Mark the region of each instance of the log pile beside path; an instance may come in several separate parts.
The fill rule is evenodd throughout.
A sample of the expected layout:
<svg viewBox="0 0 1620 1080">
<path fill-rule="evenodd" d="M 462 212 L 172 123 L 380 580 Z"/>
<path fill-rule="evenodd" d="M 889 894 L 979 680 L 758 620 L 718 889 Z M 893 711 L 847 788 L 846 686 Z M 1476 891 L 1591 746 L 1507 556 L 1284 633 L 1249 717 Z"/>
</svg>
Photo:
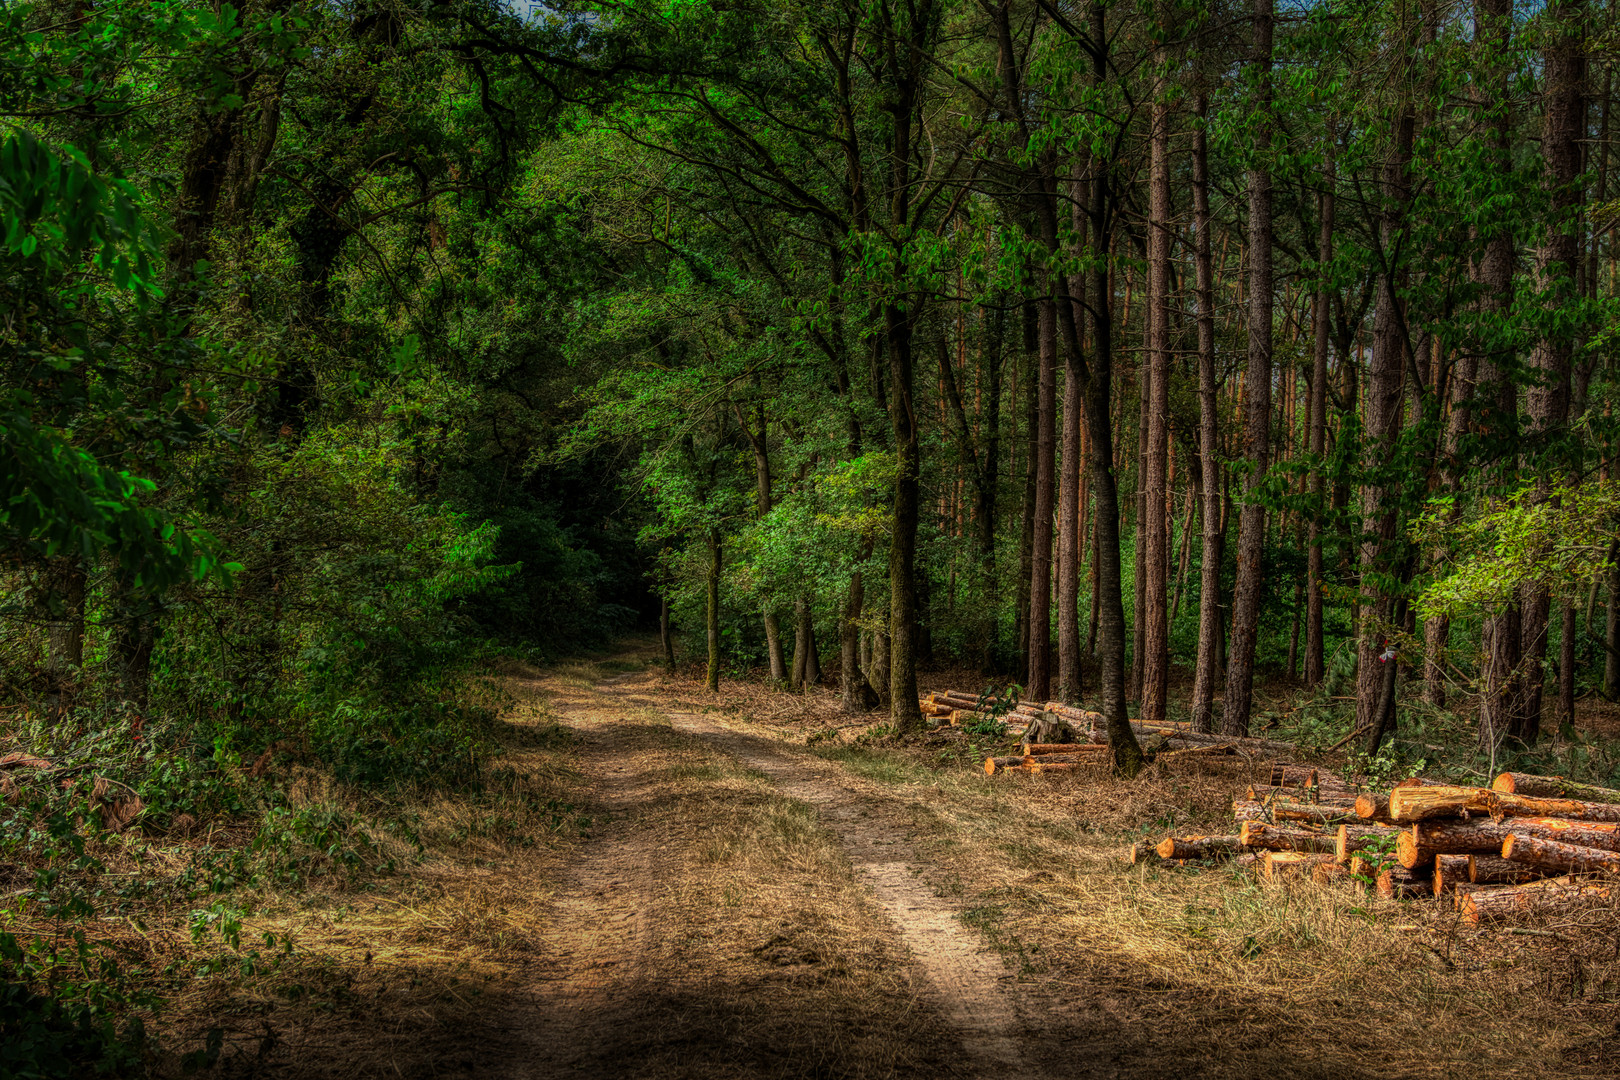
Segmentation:
<svg viewBox="0 0 1620 1080">
<path fill-rule="evenodd" d="M 1099 713 L 1058 702 L 1009 701 L 991 696 L 954 691 L 936 691 L 918 699 L 922 714 L 952 728 L 995 718 L 1006 724 L 1009 737 L 1026 736 L 1019 755 L 988 756 L 983 763 L 986 775 L 1025 774 L 1063 771 L 1109 760 L 1106 719 Z M 1132 729 L 1145 745 L 1155 749 L 1155 759 L 1246 754 L 1295 753 L 1294 744 L 1271 740 L 1193 732 L 1187 723 L 1174 721 L 1145 725 L 1133 720 Z M 1315 771 L 1305 766 L 1288 766 L 1297 772 L 1295 787 L 1315 787 Z M 1065 728 L 1073 742 L 1028 741 L 1057 728 Z M 1273 769 L 1275 786 L 1284 775 Z"/>
<path fill-rule="evenodd" d="M 1132 846 L 1130 862 L 1162 860 L 1185 866 L 1214 864 L 1257 853 L 1260 876 L 1272 881 L 1305 876 L 1324 883 L 1347 881 L 1374 888 L 1385 899 L 1427 899 L 1455 908 L 1464 922 L 1479 926 L 1530 915 L 1555 916 L 1620 899 L 1620 791 L 1523 773 L 1502 773 L 1490 788 L 1453 786 L 1420 779 L 1405 780 L 1388 791 L 1352 792 L 1339 778 L 1323 770 L 1279 763 L 1272 768 L 1270 785 L 1253 785 L 1234 800 L 1237 837 L 1175 836 Z"/>
</svg>

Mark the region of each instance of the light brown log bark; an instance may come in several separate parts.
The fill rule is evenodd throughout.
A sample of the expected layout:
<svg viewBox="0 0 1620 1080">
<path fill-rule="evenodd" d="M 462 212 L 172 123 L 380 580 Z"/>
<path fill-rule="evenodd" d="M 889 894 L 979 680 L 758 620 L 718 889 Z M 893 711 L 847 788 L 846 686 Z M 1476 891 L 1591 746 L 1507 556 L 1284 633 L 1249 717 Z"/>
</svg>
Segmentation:
<svg viewBox="0 0 1620 1080">
<path fill-rule="evenodd" d="M 1512 833 L 1503 842 L 1501 857 L 1507 860 L 1524 863 L 1548 871 L 1581 873 L 1598 872 L 1613 874 L 1620 873 L 1620 853 L 1545 839 L 1520 833 Z"/>
<path fill-rule="evenodd" d="M 1416 873 L 1403 867 L 1386 866 L 1377 875 L 1375 886 L 1377 893 L 1381 898 L 1390 900 L 1415 898 L 1432 895 L 1433 889 L 1432 872 L 1422 872 Z"/>
<path fill-rule="evenodd" d="M 1561 914 L 1608 901 L 1611 891 L 1610 886 L 1578 882 L 1566 877 L 1558 877 L 1509 888 L 1476 890 L 1463 897 L 1459 905 L 1462 920 L 1472 925 L 1505 921 L 1528 916 Z"/>
<path fill-rule="evenodd" d="M 1287 851 L 1272 850 L 1266 855 L 1263 865 L 1263 876 L 1269 881 L 1280 881 L 1290 877 L 1308 876 L 1319 865 L 1332 863 L 1332 855 Z"/>
<path fill-rule="evenodd" d="M 1489 855 L 1474 854 L 1467 856 L 1469 863 L 1469 880 L 1476 885 L 1521 885 L 1547 876 L 1539 868 Z"/>
<path fill-rule="evenodd" d="M 1357 824 L 1341 824 L 1338 829 L 1335 844 L 1335 858 L 1341 862 L 1347 862 L 1356 853 L 1387 843 L 1389 839 L 1404 831 L 1395 828 Z"/>
<path fill-rule="evenodd" d="M 1529 797 L 1572 799 L 1597 803 L 1620 804 L 1620 790 L 1575 782 L 1558 777 L 1550 777 L 1524 773 L 1504 772 L 1494 779 L 1492 787 L 1495 791 Z"/>
<path fill-rule="evenodd" d="M 1433 873 L 1433 891 L 1437 896 L 1454 892 L 1459 884 L 1472 885 L 1469 875 L 1470 857 L 1465 855 L 1438 855 L 1435 859 Z"/>
<path fill-rule="evenodd" d="M 1401 825 L 1439 817 L 1455 817 L 1467 813 L 1482 813 L 1494 816 L 1542 816 L 1584 821 L 1620 822 L 1620 805 L 1564 799 L 1535 798 L 1500 792 L 1487 788 L 1429 787 L 1396 789 L 1390 794 L 1390 817 Z"/>
<path fill-rule="evenodd" d="M 1243 821 L 1240 826 L 1240 841 L 1244 846 L 1272 850 L 1332 854 L 1335 839 L 1332 835 L 1308 830 L 1279 827 L 1262 821 Z"/>
<path fill-rule="evenodd" d="M 1167 837 L 1159 843 L 1156 850 L 1161 858 L 1198 859 L 1226 858 L 1242 853 L 1243 847 L 1238 836 L 1201 836 Z"/>
</svg>

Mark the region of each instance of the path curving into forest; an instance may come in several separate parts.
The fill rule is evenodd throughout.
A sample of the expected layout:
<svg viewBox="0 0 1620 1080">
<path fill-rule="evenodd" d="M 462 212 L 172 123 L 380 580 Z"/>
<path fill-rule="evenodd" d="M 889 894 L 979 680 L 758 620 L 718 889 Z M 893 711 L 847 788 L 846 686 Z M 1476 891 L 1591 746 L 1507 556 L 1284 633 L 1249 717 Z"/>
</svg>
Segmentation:
<svg viewBox="0 0 1620 1080">
<path fill-rule="evenodd" d="M 552 895 L 550 920 L 535 951 L 546 959 L 531 988 L 492 1022 L 479 1073 L 536 1079 L 569 1076 L 783 1077 L 940 1077 L 1018 1080 L 1092 1075 L 1082 1060 L 1051 1071 L 1023 1054 L 1044 1026 L 997 954 L 961 918 L 961 909 L 926 884 L 903 811 L 862 793 L 837 764 L 696 713 L 662 708 L 647 674 L 615 678 L 550 705 L 556 717 L 579 734 L 579 762 L 601 823 L 575 853 Z M 704 869 L 717 836 L 734 835 L 739 821 L 773 819 L 800 816 L 808 824 L 770 869 L 751 864 L 716 875 Z M 718 895 L 731 907 L 703 906 Z"/>
</svg>

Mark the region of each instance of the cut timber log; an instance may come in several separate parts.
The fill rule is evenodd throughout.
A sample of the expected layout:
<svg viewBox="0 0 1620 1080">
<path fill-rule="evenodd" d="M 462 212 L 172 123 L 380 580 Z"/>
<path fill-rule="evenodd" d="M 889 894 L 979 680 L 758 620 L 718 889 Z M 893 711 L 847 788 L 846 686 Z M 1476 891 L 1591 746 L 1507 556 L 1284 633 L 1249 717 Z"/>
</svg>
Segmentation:
<svg viewBox="0 0 1620 1080">
<path fill-rule="evenodd" d="M 1009 756 L 1005 757 L 990 757 L 985 759 L 984 770 L 987 775 L 993 775 L 1010 768 L 1021 766 L 1025 763 L 1025 758 L 1021 756 L 1014 757 Z"/>
<path fill-rule="evenodd" d="M 1385 823 L 1392 823 L 1389 811 L 1389 792 L 1364 792 L 1355 799 L 1354 811 L 1361 820 Z"/>
<path fill-rule="evenodd" d="M 1396 828 L 1357 823 L 1340 825 L 1337 832 L 1335 847 L 1335 856 L 1338 862 L 1346 862 L 1356 853 L 1376 846 L 1387 841 L 1402 831 Z"/>
<path fill-rule="evenodd" d="M 1375 886 L 1379 896 L 1385 899 L 1407 899 L 1431 895 L 1433 891 L 1433 873 L 1415 872 L 1404 867 L 1385 866 L 1377 875 Z"/>
<path fill-rule="evenodd" d="M 1463 921 L 1473 925 L 1507 920 L 1532 914 L 1558 914 L 1606 901 L 1612 892 L 1609 886 L 1579 882 L 1567 877 L 1557 877 L 1508 888 L 1476 890 L 1462 897 L 1459 906 Z"/>
<path fill-rule="evenodd" d="M 1290 792 L 1297 797 L 1300 793 L 1299 789 L 1289 789 L 1277 786 L 1253 784 L 1246 789 L 1244 797 L 1248 800 L 1262 802 L 1274 796 Z"/>
<path fill-rule="evenodd" d="M 1227 744 L 1217 744 L 1213 745 L 1185 747 L 1161 752 L 1156 755 L 1154 759 L 1160 761 L 1174 758 L 1228 756 L 1234 755 L 1238 752 L 1237 747 Z"/>
<path fill-rule="evenodd" d="M 1315 768 L 1284 763 L 1276 763 L 1271 766 L 1269 784 L 1274 787 L 1314 787 L 1317 783 L 1318 772 Z"/>
<path fill-rule="evenodd" d="M 1319 864 L 1332 862 L 1331 855 L 1284 850 L 1270 850 L 1266 856 L 1263 865 L 1263 875 L 1267 880 L 1277 881 L 1288 877 L 1307 876 Z"/>
<path fill-rule="evenodd" d="M 1109 759 L 1095 755 L 1087 755 L 1085 761 L 1047 763 L 1044 758 L 1034 758 L 1031 762 L 998 770 L 998 774 L 1003 773 L 1012 773 L 1033 774 L 1062 772 L 1093 768 L 1100 762 L 1105 762 Z"/>
<path fill-rule="evenodd" d="M 1078 752 L 1093 752 L 1107 749 L 1101 745 L 1079 742 L 1073 743 L 1029 743 L 1023 744 L 1022 749 L 1026 756 L 1052 754 L 1068 754 Z"/>
<path fill-rule="evenodd" d="M 1330 884 L 1350 880 L 1350 870 L 1347 865 L 1334 861 L 1324 861 L 1318 863 L 1313 867 L 1312 876 L 1314 881 L 1321 884 Z"/>
<path fill-rule="evenodd" d="M 1432 818 L 1461 816 L 1466 813 L 1489 814 L 1494 817 L 1511 816 L 1543 816 L 1585 821 L 1620 822 L 1620 805 L 1561 799 L 1543 799 L 1498 792 L 1487 788 L 1441 787 L 1397 788 L 1389 794 L 1390 817 L 1397 823 L 1410 824 Z"/>
<path fill-rule="evenodd" d="M 1582 846 L 1515 833 L 1508 836 L 1504 842 L 1501 854 L 1506 860 L 1528 864 L 1542 869 L 1563 872 L 1589 872 L 1620 873 L 1620 853 Z"/>
<path fill-rule="evenodd" d="M 1163 859 L 1218 859 L 1230 857 L 1241 853 L 1242 847 L 1239 836 L 1192 836 L 1178 837 L 1172 836 L 1164 839 L 1156 847 L 1157 854 Z"/>
<path fill-rule="evenodd" d="M 1532 797 L 1570 799 L 1609 804 L 1620 804 L 1620 790 L 1579 783 L 1559 778 L 1512 772 L 1504 772 L 1495 779 L 1492 785 L 1493 790 L 1504 793 Z"/>
<path fill-rule="evenodd" d="M 1498 822 L 1488 819 L 1466 821 L 1430 821 L 1417 823 L 1404 833 L 1397 851 L 1402 864 L 1414 867 L 1427 864 L 1436 854 L 1499 854 L 1503 843 L 1511 833 L 1607 850 L 1620 850 L 1620 823 L 1575 822 L 1557 818 L 1515 817 Z"/>
<path fill-rule="evenodd" d="M 1160 736 L 1172 743 L 1183 742 L 1192 745 L 1229 745 L 1245 750 L 1291 753 L 1296 752 L 1298 748 L 1292 744 L 1263 739 L 1206 734 L 1156 726 L 1148 727 L 1133 723 L 1133 731 L 1140 737 Z"/>
<path fill-rule="evenodd" d="M 1325 834 L 1304 830 L 1279 827 L 1260 821 L 1243 821 L 1240 827 L 1240 843 L 1246 847 L 1283 851 L 1332 854 L 1335 838 Z"/>
<path fill-rule="evenodd" d="M 1160 861 L 1155 842 L 1145 840 L 1132 844 L 1127 854 L 1127 861 L 1132 865 L 1156 863 Z"/>
<path fill-rule="evenodd" d="M 1234 819 L 1240 822 L 1245 821 L 1267 821 L 1266 808 L 1258 801 L 1238 799 L 1234 800 L 1233 809 Z"/>
<path fill-rule="evenodd" d="M 1491 855 L 1469 855 L 1469 880 L 1476 885 L 1518 885 L 1527 883 L 1547 876 L 1537 868 Z"/>
<path fill-rule="evenodd" d="M 1459 884 L 1470 885 L 1469 868 L 1470 857 L 1465 855 L 1438 855 L 1435 859 L 1433 873 L 1433 893 L 1438 896 L 1454 892 Z"/>
<path fill-rule="evenodd" d="M 1266 804 L 1273 818 L 1280 821 L 1299 821 L 1321 826 L 1336 825 L 1352 822 L 1360 824 L 1360 820 L 1349 808 L 1285 801 L 1274 799 Z"/>
</svg>

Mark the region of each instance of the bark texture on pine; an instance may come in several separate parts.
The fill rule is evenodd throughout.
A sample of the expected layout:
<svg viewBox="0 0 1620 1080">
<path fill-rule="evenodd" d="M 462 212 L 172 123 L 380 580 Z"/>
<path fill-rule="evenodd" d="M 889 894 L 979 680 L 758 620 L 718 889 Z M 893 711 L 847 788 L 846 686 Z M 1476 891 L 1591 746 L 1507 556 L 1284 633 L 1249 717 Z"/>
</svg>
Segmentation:
<svg viewBox="0 0 1620 1080">
<path fill-rule="evenodd" d="M 1537 283 L 1551 309 L 1566 305 L 1575 295 L 1579 241 L 1572 220 L 1582 200 L 1579 182 L 1586 121 L 1584 33 L 1584 0 L 1563 0 L 1545 8 L 1543 119 L 1541 145 L 1550 218 L 1538 256 Z M 1550 594 L 1540 582 L 1529 582 L 1521 592 L 1521 635 L 1524 684 L 1510 732 L 1529 745 L 1538 739 L 1541 725 L 1545 662 L 1550 626 Z M 1525 393 L 1530 432 L 1544 442 L 1567 423 L 1570 400 L 1570 364 L 1573 342 L 1566 328 L 1555 326 L 1534 347 L 1529 361 L 1537 376 Z M 1531 498 L 1539 502 L 1548 498 L 1548 472 L 1559 464 L 1543 459 L 1532 463 L 1541 481 Z"/>
<path fill-rule="evenodd" d="M 1036 469 L 1039 433 L 1039 315 L 1035 304 L 1026 302 L 1023 306 L 1023 356 L 1024 364 L 1021 391 L 1023 396 L 1025 465 L 1020 538 L 1020 559 L 1015 625 L 1020 672 L 1026 676 L 1030 665 L 1029 634 L 1030 591 L 1035 531 L 1035 505 L 1037 494 Z"/>
<path fill-rule="evenodd" d="M 718 530 L 710 528 L 708 536 L 710 559 L 707 577 L 706 608 L 706 621 L 708 656 L 706 684 L 711 693 L 719 690 L 720 667 L 720 632 L 719 591 L 722 563 L 722 545 Z"/>
<path fill-rule="evenodd" d="M 1245 404 L 1244 454 L 1249 467 L 1240 522 L 1232 627 L 1222 719 L 1223 733 L 1247 735 L 1252 700 L 1253 670 L 1263 589 L 1263 565 L 1266 512 L 1258 497 L 1269 465 L 1272 385 L 1273 283 L 1272 252 L 1272 179 L 1265 160 L 1270 151 L 1273 0 L 1253 0 L 1254 60 L 1258 73 L 1254 107 L 1259 118 L 1255 136 L 1255 166 L 1249 173 L 1249 246 L 1248 363 L 1244 386 Z"/>
<path fill-rule="evenodd" d="M 1479 263 L 1480 307 L 1486 326 L 1483 340 L 1476 344 L 1480 357 L 1477 374 L 1484 415 L 1478 418 L 1482 426 L 1492 430 L 1511 430 L 1516 423 L 1517 393 L 1509 374 L 1512 349 L 1492 334 L 1489 323 L 1504 316 L 1512 297 L 1515 251 L 1509 215 L 1482 224 L 1484 247 Z M 1490 170 L 1503 186 L 1512 183 L 1511 109 L 1507 108 L 1511 71 L 1504 59 L 1509 55 L 1513 25 L 1511 0 L 1476 0 L 1474 34 L 1482 76 L 1474 105 L 1489 133 L 1488 156 Z M 1521 642 L 1520 614 L 1516 604 L 1508 604 L 1486 615 L 1482 622 L 1483 688 L 1478 715 L 1480 746 L 1488 752 L 1506 736 L 1519 709 Z"/>
<path fill-rule="evenodd" d="M 1048 284 L 1048 294 L 1040 300 L 1039 311 L 1038 427 L 1029 620 L 1029 663 L 1026 686 L 1030 697 L 1043 701 L 1051 697 L 1050 661 L 1053 525 L 1055 485 L 1056 427 L 1057 305 Z"/>
<path fill-rule="evenodd" d="M 1409 172 L 1416 117 L 1409 100 L 1402 102 L 1392 120 L 1394 142 L 1382 176 L 1383 211 L 1378 227 L 1384 262 L 1376 284 L 1372 356 L 1369 364 L 1364 412 L 1363 461 L 1374 478 L 1388 465 L 1400 432 L 1403 414 L 1407 335 L 1399 295 L 1399 273 L 1393 261 L 1401 241 L 1411 195 Z M 1357 728 L 1383 729 L 1387 665 L 1378 658 L 1384 653 L 1393 606 L 1391 595 L 1377 583 L 1380 573 L 1388 573 L 1388 552 L 1396 536 L 1397 522 L 1389 488 L 1377 478 L 1364 485 L 1361 492 L 1362 541 L 1359 556 L 1360 623 L 1357 629 Z"/>
<path fill-rule="evenodd" d="M 1196 100 L 1197 124 L 1194 135 L 1193 180 L 1199 395 L 1199 434 L 1201 481 L 1203 496 L 1199 630 L 1191 708 L 1192 729 L 1205 733 L 1214 729 L 1214 696 L 1220 672 L 1221 635 L 1220 570 L 1224 554 L 1219 471 L 1220 442 L 1218 420 L 1219 406 L 1213 294 L 1213 277 L 1206 123 L 1208 114 L 1207 96 L 1200 95 Z"/>
<path fill-rule="evenodd" d="M 1062 430 L 1061 476 L 1059 486 L 1057 576 L 1057 631 L 1058 645 L 1055 699 L 1070 704 L 1079 703 L 1082 687 L 1079 617 L 1079 580 L 1083 545 L 1080 535 L 1080 477 L 1082 468 L 1083 380 L 1078 357 L 1067 355 L 1065 359 Z M 1061 298 L 1058 303 L 1069 303 L 1069 298 Z"/>
<path fill-rule="evenodd" d="M 83 663 L 86 574 L 84 565 L 79 559 L 71 557 L 57 557 L 50 560 L 46 574 L 50 608 L 47 618 L 47 651 L 46 667 L 52 683 L 58 688 L 71 679 Z"/>
<path fill-rule="evenodd" d="M 1138 610 L 1138 620 L 1144 624 L 1140 713 L 1143 723 L 1162 723 L 1167 714 L 1169 652 L 1168 579 L 1170 544 L 1166 514 L 1169 445 L 1170 317 L 1171 196 L 1170 192 L 1168 79 L 1160 79 L 1152 114 L 1149 217 L 1148 408 L 1145 512 L 1141 526 L 1145 533 L 1143 610 Z"/>
<path fill-rule="evenodd" d="M 1093 599 L 1098 621 L 1097 659 L 1100 704 L 1105 720 L 1115 768 L 1133 778 L 1140 770 L 1145 760 L 1126 711 L 1124 657 L 1125 635 L 1120 557 L 1118 488 L 1114 468 L 1114 443 L 1112 427 L 1112 310 L 1109 277 L 1101 259 L 1093 259 L 1088 288 L 1093 328 L 1093 347 L 1086 389 L 1086 419 L 1090 448 L 1090 480 L 1095 502 L 1097 587 Z M 1103 249 L 1112 233 L 1115 204 L 1107 168 L 1098 168 L 1092 185 L 1090 217 L 1095 245 Z M 1107 42 L 1106 3 L 1096 2 L 1091 5 L 1090 28 L 1095 41 Z M 1109 73 L 1109 57 L 1101 51 L 1093 57 L 1092 82 L 1097 90 L 1105 88 Z"/>
<path fill-rule="evenodd" d="M 890 411 L 899 463 L 895 480 L 889 569 L 890 603 L 888 663 L 891 720 L 896 731 L 905 734 L 921 732 L 925 727 L 918 703 L 915 650 L 917 607 L 915 560 L 919 515 L 920 452 L 913 401 L 913 363 L 911 314 L 890 305 L 886 310 L 889 349 L 892 402 Z"/>
<path fill-rule="evenodd" d="M 660 611 L 660 635 L 665 667 L 668 672 L 673 673 L 676 667 L 671 624 L 670 605 L 667 596 L 661 598 Z"/>
<path fill-rule="evenodd" d="M 1309 404 L 1307 440 L 1309 452 L 1319 460 L 1325 456 L 1327 423 L 1326 410 L 1331 328 L 1331 295 L 1327 274 L 1333 258 L 1336 168 L 1330 147 L 1319 209 L 1320 223 L 1317 254 L 1321 270 L 1313 304 L 1313 357 Z M 1312 514 L 1308 527 L 1306 617 L 1304 680 L 1307 687 L 1317 687 L 1325 676 L 1325 661 L 1322 587 L 1323 579 L 1322 522 L 1319 514 Z M 1318 468 L 1312 479 L 1313 491 L 1320 505 L 1326 498 L 1326 469 Z M 1330 140 L 1334 135 L 1334 128 L 1330 125 Z"/>
</svg>

